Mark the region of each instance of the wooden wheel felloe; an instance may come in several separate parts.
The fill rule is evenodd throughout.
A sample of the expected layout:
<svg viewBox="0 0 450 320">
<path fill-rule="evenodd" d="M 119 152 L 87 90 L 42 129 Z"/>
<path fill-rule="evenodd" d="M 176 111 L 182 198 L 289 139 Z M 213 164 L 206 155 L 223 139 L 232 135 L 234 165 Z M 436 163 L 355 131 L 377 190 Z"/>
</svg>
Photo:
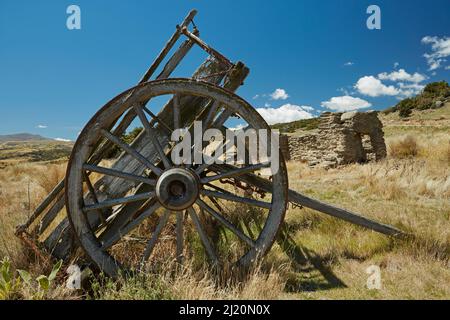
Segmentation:
<svg viewBox="0 0 450 320">
<path fill-rule="evenodd" d="M 74 147 L 66 174 L 66 205 L 69 218 L 77 238 L 87 254 L 102 270 L 111 276 L 116 276 L 119 268 L 144 268 L 158 255 L 171 256 L 181 262 L 186 255 L 209 261 L 217 265 L 229 262 L 248 267 L 256 258 L 265 254 L 271 247 L 284 217 L 287 201 L 288 182 L 285 165 L 281 155 L 278 170 L 266 172 L 269 163 L 231 165 L 227 164 L 173 164 L 170 155 L 173 144 L 170 140 L 171 131 L 180 128 L 192 129 L 193 120 L 201 120 L 205 128 L 212 127 L 224 130 L 231 116 L 238 116 L 247 128 L 270 130 L 265 121 L 249 104 L 236 95 L 210 83 L 187 79 L 169 79 L 144 83 L 128 90 L 115 98 L 98 111 L 82 131 Z M 242 177 L 263 175 L 271 187 L 265 199 L 245 193 L 234 192 L 229 183 L 240 183 Z M 142 126 L 143 130 L 133 142 L 128 144 L 112 133 L 115 125 L 131 110 L 138 116 L 132 124 Z M 169 96 L 169 101 L 156 116 L 146 105 L 148 101 L 158 101 Z M 116 145 L 123 152 L 116 160 L 107 159 L 104 145 Z M 200 149 L 203 153 L 218 141 L 208 141 Z M 246 180 L 246 189 L 258 188 L 251 185 L 251 179 Z"/>
</svg>

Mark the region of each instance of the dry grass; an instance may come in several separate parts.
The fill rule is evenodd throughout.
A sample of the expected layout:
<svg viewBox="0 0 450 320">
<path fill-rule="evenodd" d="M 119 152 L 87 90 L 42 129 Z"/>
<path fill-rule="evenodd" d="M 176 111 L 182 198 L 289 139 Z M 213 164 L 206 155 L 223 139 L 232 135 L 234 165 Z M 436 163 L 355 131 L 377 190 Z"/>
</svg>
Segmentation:
<svg viewBox="0 0 450 320">
<path fill-rule="evenodd" d="M 181 267 L 172 261 L 165 261 L 154 273 L 142 274 L 132 277 L 122 277 L 118 281 L 114 281 L 104 279 L 94 283 L 95 292 L 94 299 L 123 299 L 130 300 L 161 299 L 214 300 L 219 299 L 236 300 L 243 299 L 266 300 L 278 299 L 284 296 L 285 281 L 279 273 L 273 270 L 264 271 L 262 266 L 257 267 L 241 281 L 217 280 L 222 278 L 214 271 L 204 268 L 199 269 L 188 263 Z"/>
<path fill-rule="evenodd" d="M 310 196 L 360 213 L 368 217 L 394 225 L 414 235 L 410 240 L 397 241 L 307 209 L 289 209 L 286 218 L 286 225 L 303 261 L 291 259 L 277 243 L 261 265 L 243 281 L 219 282 L 213 272 L 191 265 L 181 269 L 170 264 L 156 273 L 130 278 L 123 278 L 115 282 L 105 279 L 93 280 L 94 299 L 325 299 L 450 299 L 450 293 L 450 133 L 433 127 L 428 129 L 420 128 L 388 127 L 387 140 L 389 155 L 385 161 L 361 165 L 357 164 L 330 170 L 309 167 L 300 163 L 289 163 L 290 188 Z M 41 268 L 13 235 L 15 226 L 25 221 L 29 213 L 55 185 L 64 173 L 64 165 L 52 164 L 17 164 L 0 169 L 0 260 L 4 255 L 12 258 L 15 267 L 26 268 L 37 274 L 42 273 Z M 382 273 L 382 290 L 368 290 L 366 268 L 374 264 L 380 266 Z M 79 297 L 64 291 L 60 285 L 50 293 L 50 298 L 57 298 L 60 293 L 64 298 Z"/>
<path fill-rule="evenodd" d="M 391 157 L 400 159 L 412 157 L 418 156 L 417 155 L 419 151 L 419 147 L 417 142 L 415 138 L 409 135 L 402 139 L 391 143 L 389 146 L 389 152 L 391 156 Z"/>
<path fill-rule="evenodd" d="M 64 175 L 65 168 L 65 164 L 34 164 L 23 163 L 8 166 L 0 170 L 0 258 L 4 256 L 9 256 L 15 263 L 16 267 L 28 267 L 29 261 L 29 252 L 24 249 L 17 237 L 14 236 L 15 229 L 18 225 L 23 224 L 46 195 L 48 194 Z"/>
</svg>

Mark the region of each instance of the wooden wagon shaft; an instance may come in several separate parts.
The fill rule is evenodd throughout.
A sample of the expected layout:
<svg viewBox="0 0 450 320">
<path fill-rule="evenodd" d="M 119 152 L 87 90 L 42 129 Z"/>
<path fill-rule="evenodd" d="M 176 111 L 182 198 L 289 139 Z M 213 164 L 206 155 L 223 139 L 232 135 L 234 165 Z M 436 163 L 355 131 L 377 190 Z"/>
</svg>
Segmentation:
<svg viewBox="0 0 450 320">
<path fill-rule="evenodd" d="M 178 40 L 180 38 L 181 34 L 180 28 L 177 27 L 177 29 L 165 46 L 152 64 L 139 83 L 143 83 L 148 81 L 161 63 L 175 44 Z M 197 13 L 196 9 L 189 12 L 189 13 L 180 26 L 182 28 L 187 27 L 192 21 Z"/>
<path fill-rule="evenodd" d="M 315 210 L 362 227 L 390 236 L 400 236 L 405 235 L 402 231 L 394 227 L 380 223 L 344 209 L 336 207 L 308 197 L 290 189 L 288 195 L 290 202 Z M 269 181 L 254 174 L 245 174 L 234 178 L 247 183 L 249 183 L 266 192 L 271 192 L 271 185 Z M 234 169 L 234 167 L 229 165 L 220 165 L 222 166 L 212 165 L 210 169 L 218 173 L 226 173 L 226 172 Z"/>
</svg>

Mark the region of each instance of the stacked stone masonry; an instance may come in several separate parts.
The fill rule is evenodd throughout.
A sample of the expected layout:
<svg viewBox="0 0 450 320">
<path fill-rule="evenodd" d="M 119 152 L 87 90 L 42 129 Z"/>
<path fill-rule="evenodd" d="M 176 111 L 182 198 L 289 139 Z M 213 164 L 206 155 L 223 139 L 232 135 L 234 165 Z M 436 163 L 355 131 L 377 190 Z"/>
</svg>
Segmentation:
<svg viewBox="0 0 450 320">
<path fill-rule="evenodd" d="M 382 128 L 383 126 L 375 110 L 370 112 L 324 113 L 320 116 L 320 124 L 317 132 L 301 136 L 290 136 L 286 138 L 282 136 L 280 140 L 281 148 L 285 158 L 288 160 L 307 162 L 310 166 L 319 166 L 328 168 L 351 163 L 362 163 L 370 161 L 377 161 L 386 157 L 386 147 Z"/>
</svg>

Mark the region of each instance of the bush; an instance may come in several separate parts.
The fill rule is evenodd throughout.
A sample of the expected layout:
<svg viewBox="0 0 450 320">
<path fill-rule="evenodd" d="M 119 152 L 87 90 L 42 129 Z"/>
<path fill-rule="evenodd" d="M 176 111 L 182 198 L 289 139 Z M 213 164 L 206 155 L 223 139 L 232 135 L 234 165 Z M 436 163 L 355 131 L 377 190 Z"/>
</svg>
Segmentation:
<svg viewBox="0 0 450 320">
<path fill-rule="evenodd" d="M 429 94 L 435 97 L 445 97 L 449 96 L 450 92 L 450 87 L 446 81 L 442 81 L 438 82 L 435 82 L 427 84 L 423 90 L 424 94 Z"/>
<path fill-rule="evenodd" d="M 403 118 L 408 117 L 409 117 L 412 112 L 412 108 L 413 110 L 416 106 L 416 102 L 414 99 L 408 98 L 401 101 L 401 102 L 397 104 L 397 108 L 399 111 L 399 116 Z"/>
<path fill-rule="evenodd" d="M 308 130 L 313 130 L 318 128 L 320 122 L 319 118 L 313 118 L 309 119 L 304 119 L 295 121 L 288 123 L 283 123 L 271 125 L 271 128 L 280 131 L 280 133 L 292 133 L 299 129 L 305 130 L 310 131 Z"/>
<path fill-rule="evenodd" d="M 419 146 L 416 140 L 413 136 L 406 136 L 405 138 L 401 140 L 396 142 L 392 142 L 389 147 L 390 151 L 390 155 L 394 158 L 398 158 L 400 159 L 417 156 L 417 155 L 419 151 Z"/>
</svg>

